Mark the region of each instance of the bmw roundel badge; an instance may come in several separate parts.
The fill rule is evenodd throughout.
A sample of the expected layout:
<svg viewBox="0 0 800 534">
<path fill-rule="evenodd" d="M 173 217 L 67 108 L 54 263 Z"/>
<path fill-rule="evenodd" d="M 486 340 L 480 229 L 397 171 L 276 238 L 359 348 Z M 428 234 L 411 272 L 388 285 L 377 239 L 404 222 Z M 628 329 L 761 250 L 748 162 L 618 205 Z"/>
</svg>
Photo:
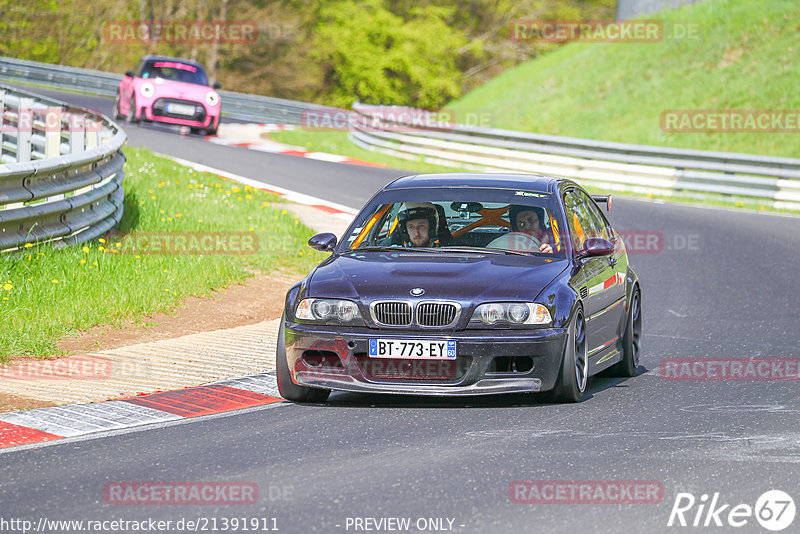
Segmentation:
<svg viewBox="0 0 800 534">
<path fill-rule="evenodd" d="M 424 294 L 425 292 L 426 291 L 422 288 L 414 288 L 410 290 L 410 294 L 413 296 L 420 296 Z"/>
</svg>

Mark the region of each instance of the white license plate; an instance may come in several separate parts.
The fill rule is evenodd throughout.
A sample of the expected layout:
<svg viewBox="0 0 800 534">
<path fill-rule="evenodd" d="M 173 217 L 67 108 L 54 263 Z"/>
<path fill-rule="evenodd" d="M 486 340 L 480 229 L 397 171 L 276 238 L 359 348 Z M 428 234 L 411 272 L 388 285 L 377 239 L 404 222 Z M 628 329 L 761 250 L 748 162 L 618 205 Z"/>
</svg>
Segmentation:
<svg viewBox="0 0 800 534">
<path fill-rule="evenodd" d="M 457 351 L 456 340 L 409 340 L 387 339 L 369 339 L 369 356 L 373 358 L 393 358 L 416 359 L 435 359 L 440 360 L 456 359 Z"/>
<path fill-rule="evenodd" d="M 176 103 L 167 103 L 166 108 L 167 113 L 177 114 L 181 115 L 192 116 L 195 114 L 195 107 L 191 105 L 180 104 Z"/>
</svg>

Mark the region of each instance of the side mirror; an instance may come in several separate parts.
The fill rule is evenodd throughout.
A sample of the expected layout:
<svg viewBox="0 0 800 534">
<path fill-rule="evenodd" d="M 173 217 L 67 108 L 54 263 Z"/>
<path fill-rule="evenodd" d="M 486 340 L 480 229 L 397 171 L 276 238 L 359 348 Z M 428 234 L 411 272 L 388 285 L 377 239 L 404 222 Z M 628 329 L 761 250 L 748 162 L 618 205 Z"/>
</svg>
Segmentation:
<svg viewBox="0 0 800 534">
<path fill-rule="evenodd" d="M 614 245 L 608 240 L 600 238 L 589 238 L 584 243 L 584 248 L 578 252 L 579 257 L 586 257 L 603 256 L 612 254 L 614 250 Z"/>
<path fill-rule="evenodd" d="M 127 77 L 131 77 L 131 78 L 135 77 L 135 73 L 133 71 L 129 70 L 125 72 L 125 76 Z"/>
<path fill-rule="evenodd" d="M 212 88 L 216 90 L 216 89 L 220 89 L 222 86 L 222 85 L 219 81 L 215 81 L 212 85 Z"/>
<path fill-rule="evenodd" d="M 316 235 L 315 235 L 309 239 L 308 244 L 313 249 L 324 252 L 329 252 L 333 250 L 337 242 L 337 237 L 331 233 L 321 233 Z"/>
</svg>

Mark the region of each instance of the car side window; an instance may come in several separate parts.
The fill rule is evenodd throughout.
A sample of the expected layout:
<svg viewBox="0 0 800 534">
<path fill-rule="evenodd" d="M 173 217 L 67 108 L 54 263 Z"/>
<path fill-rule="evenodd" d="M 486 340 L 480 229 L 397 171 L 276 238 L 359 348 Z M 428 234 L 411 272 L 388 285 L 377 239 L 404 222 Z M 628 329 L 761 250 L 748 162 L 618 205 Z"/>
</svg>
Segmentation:
<svg viewBox="0 0 800 534">
<path fill-rule="evenodd" d="M 570 189 L 564 193 L 564 204 L 566 212 L 569 231 L 574 248 L 578 250 L 584 248 L 584 243 L 586 239 L 598 237 L 606 239 L 609 239 L 608 232 L 601 215 L 593 211 L 590 201 L 583 193 L 575 189 Z"/>
<path fill-rule="evenodd" d="M 612 236 L 605 218 L 599 210 L 597 206 L 586 193 L 579 191 L 582 202 L 586 207 L 589 213 L 589 216 L 593 219 L 595 227 L 597 228 L 597 234 L 593 236 L 608 240 L 611 240 Z"/>
</svg>

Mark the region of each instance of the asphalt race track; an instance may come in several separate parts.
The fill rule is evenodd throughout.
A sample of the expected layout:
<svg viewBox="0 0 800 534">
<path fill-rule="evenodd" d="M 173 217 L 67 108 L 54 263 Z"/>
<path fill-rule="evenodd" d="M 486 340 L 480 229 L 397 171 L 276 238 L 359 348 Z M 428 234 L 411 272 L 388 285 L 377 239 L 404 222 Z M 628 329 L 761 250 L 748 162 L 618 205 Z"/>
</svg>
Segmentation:
<svg viewBox="0 0 800 534">
<path fill-rule="evenodd" d="M 775 365 L 785 358 L 800 359 L 799 334 L 800 218 L 616 198 L 609 216 L 614 227 L 651 246 L 628 256 L 640 278 L 643 292 L 644 344 L 639 376 L 631 379 L 591 379 L 585 400 L 577 405 L 546 405 L 523 395 L 462 399 L 334 394 L 326 406 L 281 404 L 0 452 L 0 514 L 5 518 L 71 520 L 196 520 L 200 518 L 266 518 L 283 533 L 390 531 L 356 519 L 410 518 L 410 531 L 451 531 L 466 533 L 525 532 L 766 532 L 754 515 L 737 519 L 746 522 L 740 529 L 729 526 L 729 511 L 740 503 L 754 507 L 764 491 L 784 490 L 800 505 L 800 400 L 795 359 L 794 380 L 781 380 Z M 181 136 L 162 127 L 129 127 L 130 143 L 357 208 L 380 186 L 404 172 L 336 164 L 215 145 L 195 136 Z M 106 505 L 104 485 L 116 481 L 181 481 L 254 482 L 261 490 L 255 505 Z M 515 481 L 532 481 L 545 488 L 545 481 L 651 481 L 664 489 L 656 504 L 570 504 L 551 496 L 539 504 L 513 502 Z M 757 380 L 667 380 L 658 373 L 663 360 L 712 358 L 724 359 L 771 358 L 770 375 Z M 698 502 L 684 514 L 689 527 L 667 526 L 678 493 L 691 493 Z M 41 90 L 47 94 L 110 114 L 111 100 Z M 723 512 L 707 518 L 708 504 L 715 494 Z M 708 502 L 692 528 L 703 494 Z M 798 531 L 799 517 L 785 532 Z"/>
</svg>

